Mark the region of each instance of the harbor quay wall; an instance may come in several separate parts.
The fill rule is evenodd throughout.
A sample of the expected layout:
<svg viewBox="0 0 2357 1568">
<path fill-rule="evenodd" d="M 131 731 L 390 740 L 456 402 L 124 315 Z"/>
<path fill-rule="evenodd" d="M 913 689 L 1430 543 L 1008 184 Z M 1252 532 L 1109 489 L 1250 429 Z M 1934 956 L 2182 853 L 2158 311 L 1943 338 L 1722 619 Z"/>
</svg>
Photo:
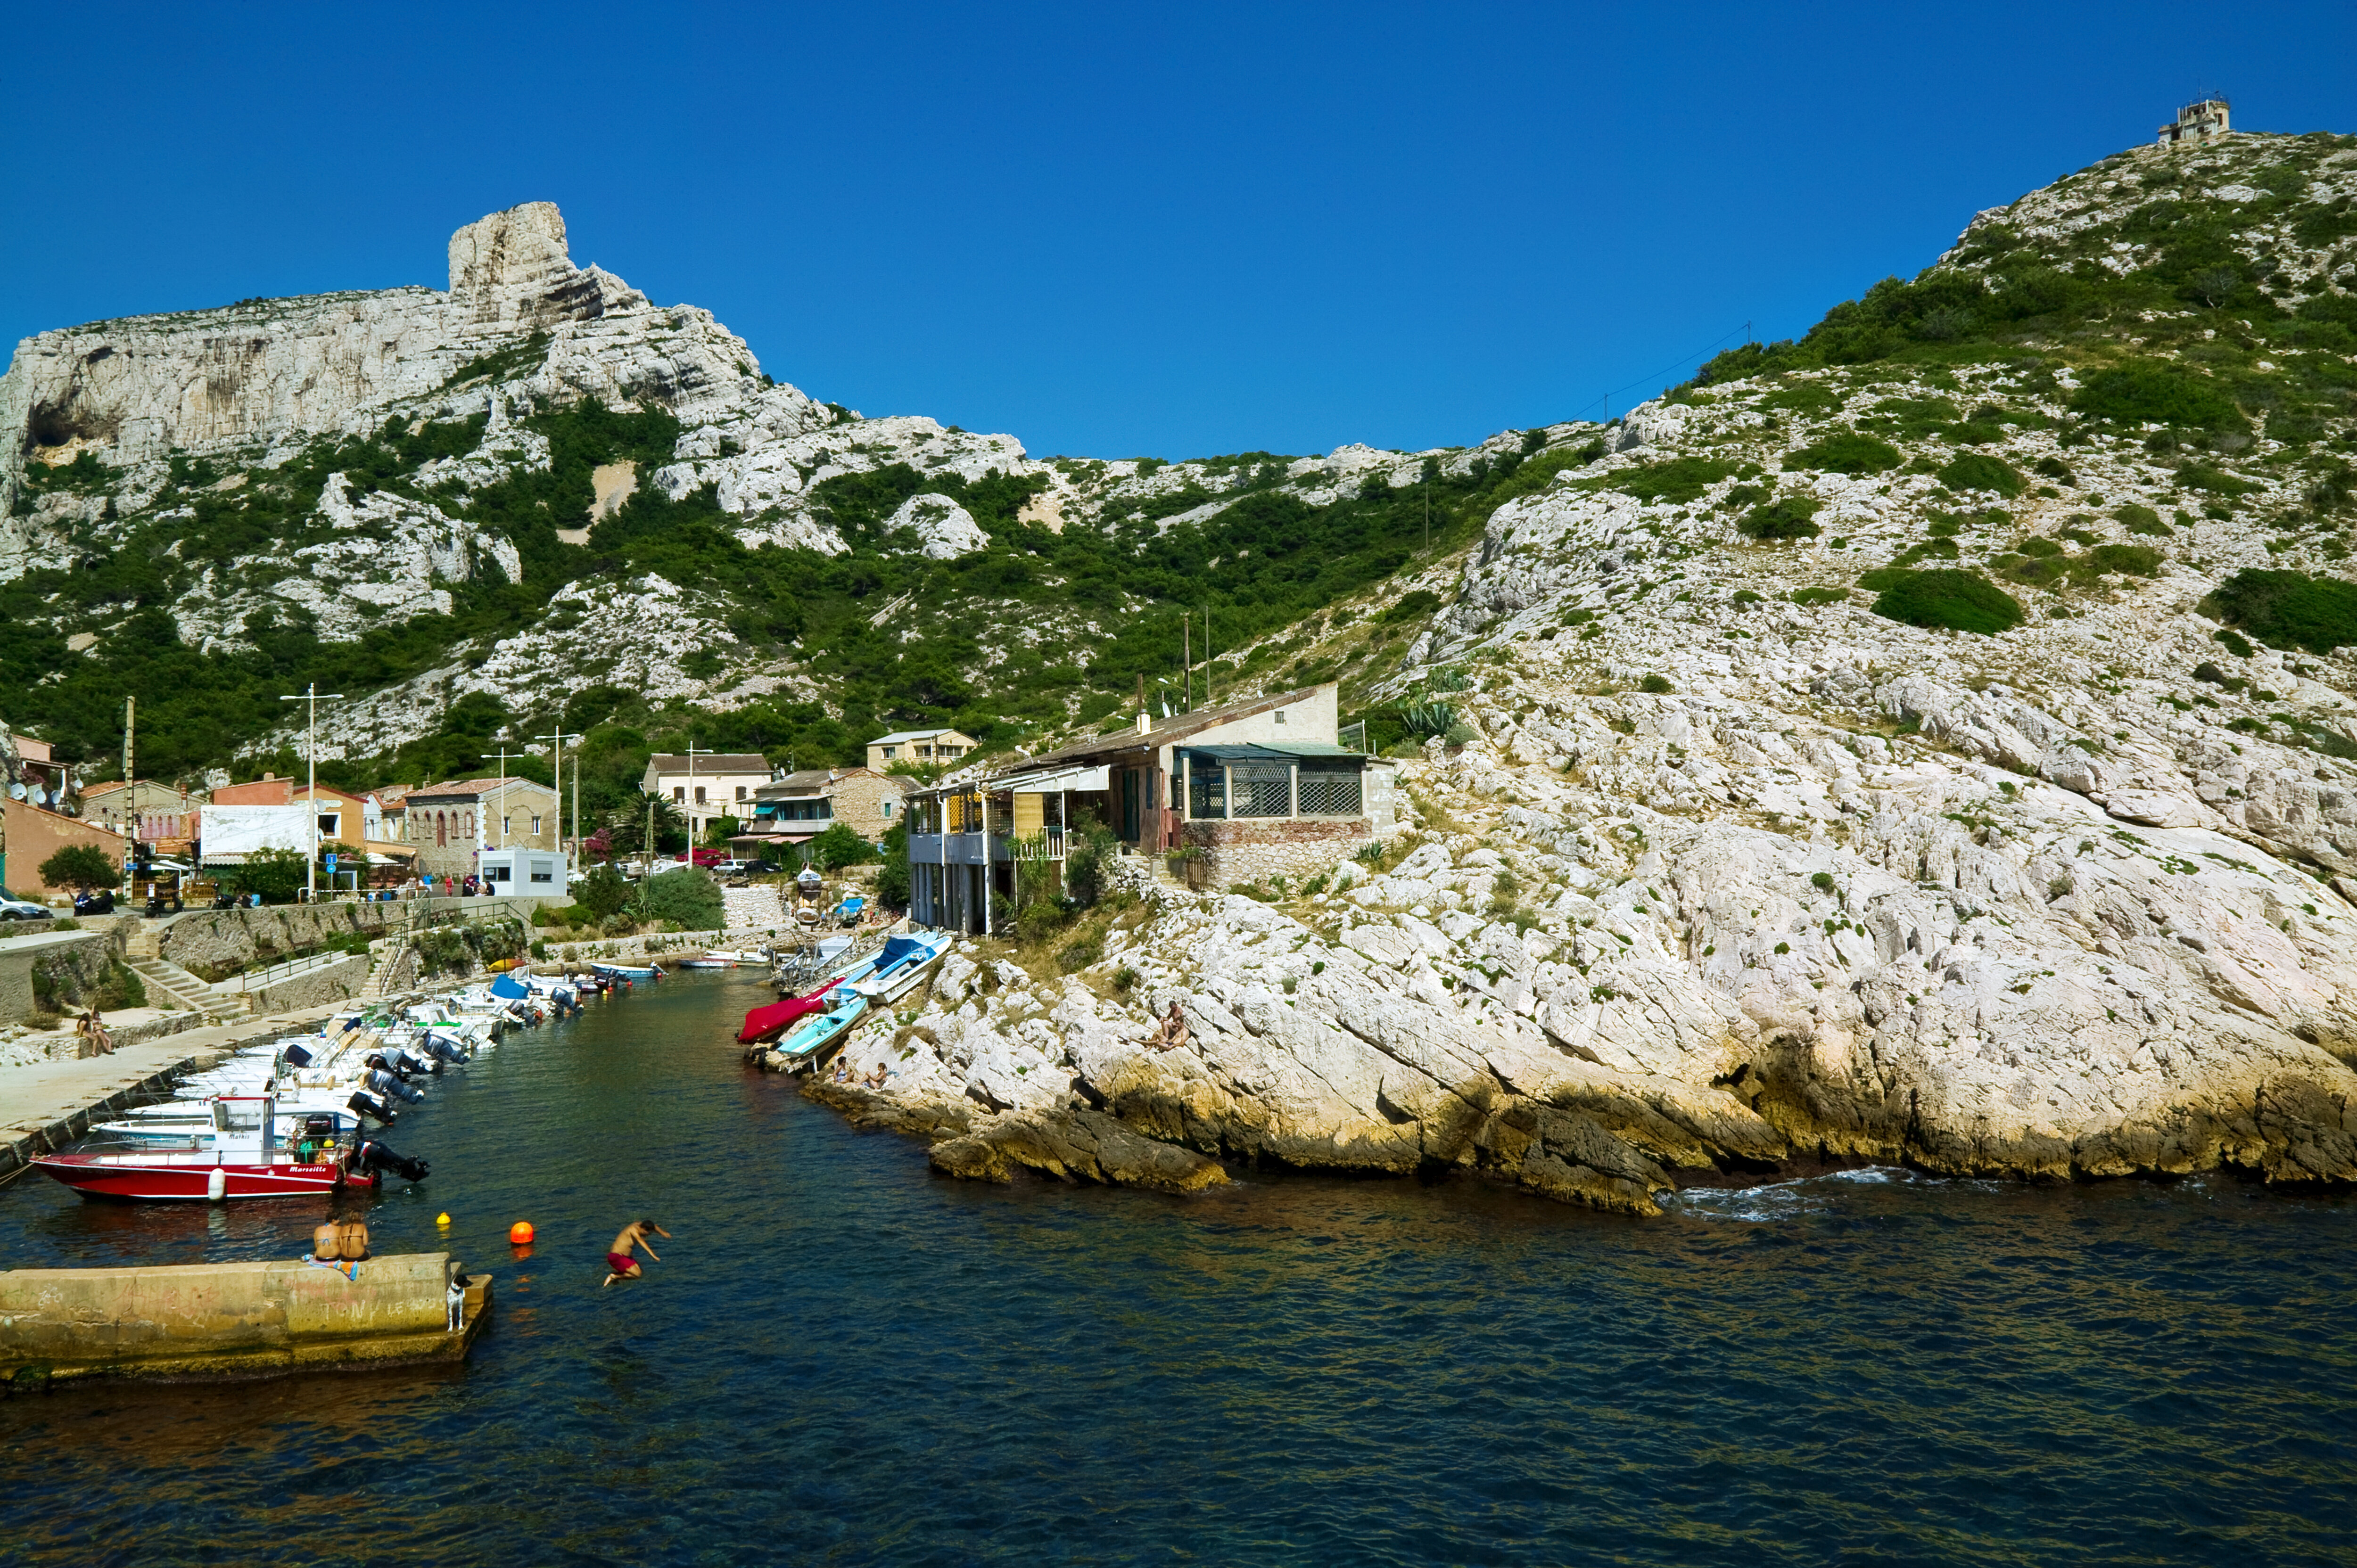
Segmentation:
<svg viewBox="0 0 2357 1568">
<path fill-rule="evenodd" d="M 357 1264 L 357 1277 L 300 1261 L 0 1272 L 0 1377 L 18 1384 L 33 1379 L 108 1375 L 184 1377 L 254 1375 L 302 1368 L 432 1359 L 461 1348 L 447 1328 L 447 1289 L 459 1266 L 447 1251 L 376 1257 Z M 468 1276 L 469 1318 L 488 1304 L 489 1275 Z"/>
<path fill-rule="evenodd" d="M 242 1000 L 248 1012 L 255 1015 L 284 1012 L 339 1003 L 358 995 L 367 982 L 372 961 L 366 955 L 353 954 L 341 961 L 315 968 L 280 981 L 233 993 Z"/>
<path fill-rule="evenodd" d="M 0 939 L 0 1021 L 20 1021 L 39 1011 L 64 1013 L 105 982 L 113 961 L 121 955 L 120 940 L 113 932 L 69 931 Z"/>
<path fill-rule="evenodd" d="M 506 917 L 529 918 L 544 903 L 565 904 L 566 900 L 521 897 L 417 899 L 388 902 L 339 901 L 186 912 L 156 926 L 160 957 L 199 974 L 278 958 L 356 934 L 377 937 L 406 926 L 421 904 L 437 919 L 479 920 Z"/>
</svg>

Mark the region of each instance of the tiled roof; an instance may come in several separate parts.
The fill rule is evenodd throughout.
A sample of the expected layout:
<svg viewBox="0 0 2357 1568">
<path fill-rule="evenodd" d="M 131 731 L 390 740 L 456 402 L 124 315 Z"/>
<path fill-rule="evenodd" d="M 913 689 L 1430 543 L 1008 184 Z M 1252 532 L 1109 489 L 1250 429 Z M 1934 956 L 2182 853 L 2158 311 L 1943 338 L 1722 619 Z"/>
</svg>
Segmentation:
<svg viewBox="0 0 2357 1568">
<path fill-rule="evenodd" d="M 699 775 L 711 775 L 759 772 L 766 777 L 770 771 L 770 763 L 760 754 L 709 754 L 694 757 L 694 771 Z M 685 754 L 657 754 L 651 757 L 651 764 L 658 773 L 688 773 L 690 758 Z"/>
<path fill-rule="evenodd" d="M 905 743 L 928 739 L 947 735 L 959 735 L 954 729 L 945 727 L 911 731 L 895 732 L 877 738 L 866 743 L 870 746 Z"/>
<path fill-rule="evenodd" d="M 503 780 L 495 776 L 468 780 L 457 780 L 422 786 L 408 792 L 407 802 L 447 799 L 473 800 L 500 791 Z M 548 792 L 550 787 L 524 778 L 511 775 L 503 781 L 510 789 L 524 786 Z"/>
<path fill-rule="evenodd" d="M 1117 752 L 1158 747 L 1225 723 L 1306 701 L 1325 688 L 1321 685 L 1276 693 L 1222 707 L 1191 711 L 1157 721 L 1142 734 L 1132 726 L 1020 759 L 1020 767 L 1027 770 L 1042 764 Z"/>
</svg>

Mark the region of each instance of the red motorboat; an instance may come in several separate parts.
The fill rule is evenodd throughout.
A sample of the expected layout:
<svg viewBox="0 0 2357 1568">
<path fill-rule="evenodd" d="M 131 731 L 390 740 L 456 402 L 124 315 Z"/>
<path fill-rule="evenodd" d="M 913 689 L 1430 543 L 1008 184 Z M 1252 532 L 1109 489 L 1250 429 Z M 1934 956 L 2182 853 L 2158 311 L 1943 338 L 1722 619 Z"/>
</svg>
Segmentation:
<svg viewBox="0 0 2357 1568">
<path fill-rule="evenodd" d="M 371 1140 L 361 1140 L 349 1149 L 329 1144 L 287 1151 L 275 1147 L 274 1097 L 224 1097 L 214 1100 L 215 1129 L 213 1148 L 167 1153 L 149 1149 L 85 1149 L 39 1157 L 33 1165 L 85 1197 L 139 1201 L 210 1201 L 306 1197 L 376 1189 L 385 1170 L 417 1181 L 426 1175 L 425 1163 L 404 1158 Z"/>
</svg>

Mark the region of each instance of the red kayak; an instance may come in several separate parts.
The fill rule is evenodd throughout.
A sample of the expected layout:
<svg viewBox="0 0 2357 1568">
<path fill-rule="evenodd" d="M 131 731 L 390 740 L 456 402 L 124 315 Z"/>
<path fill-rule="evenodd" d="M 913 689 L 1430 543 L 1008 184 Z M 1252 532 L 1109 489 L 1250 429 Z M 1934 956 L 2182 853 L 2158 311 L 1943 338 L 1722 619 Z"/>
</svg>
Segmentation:
<svg viewBox="0 0 2357 1568">
<path fill-rule="evenodd" d="M 190 1153 L 68 1153 L 40 1157 L 32 1162 L 38 1168 L 85 1196 L 131 1200 L 196 1201 L 307 1197 L 346 1190 L 373 1191 L 379 1181 L 373 1172 L 347 1171 L 340 1160 L 326 1164 L 303 1164 L 293 1155 L 277 1155 L 261 1162 L 235 1156 L 218 1158 L 212 1151 Z M 216 1173 L 221 1176 L 221 1191 L 212 1190 Z"/>
<path fill-rule="evenodd" d="M 752 1009 L 747 1014 L 738 1037 L 739 1043 L 753 1043 L 775 1038 L 805 1015 L 825 1009 L 825 998 L 831 984 L 807 996 L 785 998 L 777 1003 Z"/>
</svg>

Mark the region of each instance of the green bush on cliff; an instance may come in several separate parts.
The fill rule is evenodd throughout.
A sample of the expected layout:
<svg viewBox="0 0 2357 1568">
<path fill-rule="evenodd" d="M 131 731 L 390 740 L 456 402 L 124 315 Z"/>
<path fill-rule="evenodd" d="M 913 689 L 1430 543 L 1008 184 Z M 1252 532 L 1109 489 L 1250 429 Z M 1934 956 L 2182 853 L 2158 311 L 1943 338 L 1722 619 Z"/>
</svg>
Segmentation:
<svg viewBox="0 0 2357 1568">
<path fill-rule="evenodd" d="M 2132 424 L 2150 422 L 2196 428 L 2227 428 L 2242 423 L 2233 399 L 2211 380 L 2166 364 L 2136 364 L 2100 371 L 2090 376 L 2070 400 L 2071 410 L 2089 417 Z"/>
<path fill-rule="evenodd" d="M 2024 612 L 2017 600 L 1976 572 L 1956 568 L 1912 569 L 1885 568 L 1863 575 L 1859 585 L 1878 592 L 1872 610 L 1887 618 L 1927 628 L 1957 629 L 1987 636 L 2004 632 L 2021 623 Z"/>
<path fill-rule="evenodd" d="M 1750 538 L 1764 541 L 1787 541 L 1819 537 L 1821 531 L 1811 520 L 1824 504 L 1814 498 L 1803 495 L 1792 495 L 1751 510 L 1737 524 L 1740 532 Z"/>
<path fill-rule="evenodd" d="M 1940 481 L 1953 490 L 1989 490 L 2008 498 L 2019 495 L 2025 487 L 2025 480 L 2018 471 L 2002 458 L 1982 454 L 1963 454 L 1953 458 L 1937 471 Z"/>
<path fill-rule="evenodd" d="M 1900 467 L 1903 459 L 1896 447 L 1877 437 L 1849 431 L 1828 435 L 1787 455 L 1782 465 L 1786 470 L 1816 470 L 1856 476 L 1886 472 Z"/>
<path fill-rule="evenodd" d="M 2337 578 L 2313 576 L 2297 571 L 2242 570 L 2218 585 L 2200 608 L 2276 648 L 2298 648 L 2320 654 L 2357 643 L 2357 585 Z"/>
</svg>

